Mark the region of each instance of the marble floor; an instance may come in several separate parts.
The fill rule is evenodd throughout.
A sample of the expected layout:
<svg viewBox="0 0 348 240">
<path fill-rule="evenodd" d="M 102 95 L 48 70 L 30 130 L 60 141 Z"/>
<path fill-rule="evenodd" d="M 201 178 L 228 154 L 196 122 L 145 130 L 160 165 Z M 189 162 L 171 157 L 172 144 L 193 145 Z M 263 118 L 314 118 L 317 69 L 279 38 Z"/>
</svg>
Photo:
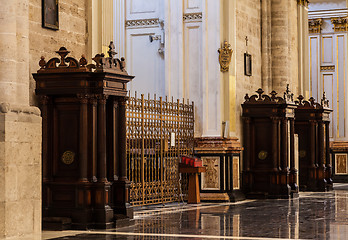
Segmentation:
<svg viewBox="0 0 348 240">
<path fill-rule="evenodd" d="M 135 212 L 135 222 L 133 226 L 104 231 L 64 231 L 60 232 L 44 231 L 41 239 L 67 240 L 98 239 L 109 240 L 123 239 L 150 240 L 170 239 L 181 240 L 229 239 L 252 240 L 283 239 L 330 239 L 339 240 L 348 239 L 348 184 L 336 184 L 334 192 L 318 193 L 311 192 L 301 193 L 298 199 L 284 200 L 248 200 L 236 203 L 204 203 L 195 205 L 181 204 L 171 204 L 164 206 L 139 209 Z"/>
</svg>

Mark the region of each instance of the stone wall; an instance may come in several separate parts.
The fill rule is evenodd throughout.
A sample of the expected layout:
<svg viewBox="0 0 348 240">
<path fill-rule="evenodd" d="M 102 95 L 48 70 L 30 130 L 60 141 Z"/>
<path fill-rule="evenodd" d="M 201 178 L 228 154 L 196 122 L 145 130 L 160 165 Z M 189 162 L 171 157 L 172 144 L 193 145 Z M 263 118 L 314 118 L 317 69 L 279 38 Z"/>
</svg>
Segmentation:
<svg viewBox="0 0 348 240">
<path fill-rule="evenodd" d="M 40 111 L 38 108 L 29 106 L 29 0 L 0 0 L 0 49 L 0 93 L 0 197 L 0 238 L 9 237 L 16 240 L 20 236 L 32 236 L 28 239 L 39 239 L 31 235 L 35 234 L 40 234 L 41 228 L 41 122 Z"/>
<path fill-rule="evenodd" d="M 0 194 L 0 214 L 1 218 L 0 225 L 0 237 L 14 237 L 12 236 L 39 234 L 41 230 L 41 132 L 41 119 L 39 109 L 31 107 L 19 107 L 2 103 L 0 106 Z"/>
<path fill-rule="evenodd" d="M 71 50 L 73 55 L 77 57 L 86 52 L 86 39 L 87 33 L 86 8 L 87 0 L 61 0 L 59 16 L 60 20 L 60 30 L 57 31 L 41 28 L 41 0 L 0 0 L 0 46 L 2 50 L 0 56 L 0 117 L 0 238 L 9 237 L 16 239 L 21 236 L 27 236 L 31 239 L 38 239 L 41 231 L 41 143 L 42 139 L 40 110 L 30 105 L 38 105 L 35 94 L 35 84 L 31 74 L 39 69 L 38 62 L 43 54 L 48 59 L 54 56 L 54 51 L 64 46 Z"/>
<path fill-rule="evenodd" d="M 78 58 L 83 54 L 87 54 L 87 0 L 59 0 L 59 29 L 58 31 L 42 28 L 41 0 L 29 0 L 29 17 L 30 23 L 29 27 L 30 55 L 30 67 L 29 72 L 32 73 L 36 72 L 39 68 L 38 62 L 39 62 L 41 56 L 45 56 L 46 60 L 55 56 L 53 51 L 57 51 L 60 47 L 65 46 L 70 51 L 71 56 Z M 30 91 L 29 96 L 31 105 L 39 105 L 35 96 L 35 82 L 31 75 L 30 77 Z"/>
<path fill-rule="evenodd" d="M 242 127 L 241 110 L 241 105 L 244 101 L 245 93 L 252 94 L 262 85 L 261 80 L 261 5 L 259 0 L 244 0 L 242 1 L 236 1 L 236 47 L 235 51 L 236 57 L 236 118 L 236 134 L 238 138 L 241 138 Z M 252 55 L 252 76 L 244 76 L 244 53 L 247 52 Z M 248 37 L 248 42 L 246 47 L 246 37 Z"/>
</svg>

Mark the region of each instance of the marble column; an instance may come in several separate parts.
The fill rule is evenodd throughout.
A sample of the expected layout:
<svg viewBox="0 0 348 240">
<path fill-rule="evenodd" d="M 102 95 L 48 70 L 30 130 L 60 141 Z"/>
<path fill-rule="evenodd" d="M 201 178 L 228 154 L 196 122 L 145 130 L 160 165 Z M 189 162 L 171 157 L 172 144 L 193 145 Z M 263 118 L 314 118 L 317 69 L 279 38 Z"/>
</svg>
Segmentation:
<svg viewBox="0 0 348 240">
<path fill-rule="evenodd" d="M 15 238 L 19 236 L 27 236 L 31 239 L 39 239 L 42 237 L 32 235 L 41 233 L 41 138 L 41 122 L 40 111 L 38 108 L 29 106 L 29 0 L 0 0 L 0 77 L 0 188 L 0 238 L 10 237 Z"/>
</svg>

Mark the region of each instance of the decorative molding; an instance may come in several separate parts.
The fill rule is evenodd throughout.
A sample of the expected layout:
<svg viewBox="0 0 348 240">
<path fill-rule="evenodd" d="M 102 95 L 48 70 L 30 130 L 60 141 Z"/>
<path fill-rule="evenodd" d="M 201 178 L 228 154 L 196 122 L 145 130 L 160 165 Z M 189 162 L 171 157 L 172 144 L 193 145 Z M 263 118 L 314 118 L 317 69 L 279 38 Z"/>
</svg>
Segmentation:
<svg viewBox="0 0 348 240">
<path fill-rule="evenodd" d="M 321 25 L 323 24 L 323 20 L 321 18 L 319 19 L 309 19 L 308 23 L 309 25 L 309 33 L 321 33 Z"/>
<path fill-rule="evenodd" d="M 88 64 L 88 63 L 84 55 L 82 55 L 79 61 L 72 57 L 66 57 L 70 52 L 65 47 L 61 47 L 56 53 L 60 56 L 60 59 L 56 57 L 52 58 L 48 61 L 46 61 L 44 55 L 39 62 L 39 66 L 42 67 L 36 72 L 40 73 L 44 72 L 49 73 L 75 72 L 92 72 L 95 68 L 95 72 L 115 72 L 121 74 L 128 75 L 125 68 L 126 63 L 124 58 L 119 59 L 114 56 L 118 53 L 115 50 L 115 46 L 111 40 L 109 47 L 109 51 L 107 51 L 109 57 L 105 57 L 105 53 L 97 54 L 92 59 L 96 64 Z"/>
<path fill-rule="evenodd" d="M 347 175 L 348 173 L 348 163 L 347 154 L 335 154 L 335 174 L 338 175 Z"/>
<path fill-rule="evenodd" d="M 322 71 L 334 71 L 335 69 L 335 65 L 331 65 L 333 66 L 321 66 L 320 69 Z"/>
<path fill-rule="evenodd" d="M 308 7 L 309 0 L 297 0 L 298 5 L 299 5 L 303 6 Z"/>
<path fill-rule="evenodd" d="M 200 13 L 187 13 L 183 15 L 183 21 L 191 21 L 198 20 L 202 20 L 202 12 L 198 12 Z"/>
<path fill-rule="evenodd" d="M 41 112 L 39 108 L 32 106 L 28 106 L 12 105 L 8 103 L 2 102 L 4 103 L 0 103 L 0 113 L 7 113 L 11 112 L 18 113 L 22 113 L 32 115 L 41 116 Z"/>
<path fill-rule="evenodd" d="M 128 20 L 125 22 L 125 26 L 128 27 L 137 27 L 148 26 L 152 26 L 159 25 L 160 21 L 159 18 L 153 18 L 151 19 L 142 19 L 132 20 Z"/>
<path fill-rule="evenodd" d="M 335 32 L 342 32 L 347 31 L 348 27 L 348 24 L 347 17 L 334 17 L 336 18 L 331 18 L 331 21 L 334 26 L 333 28 Z"/>
<path fill-rule="evenodd" d="M 240 161 L 240 157 L 238 156 L 233 156 L 232 161 L 233 181 L 233 189 L 235 190 L 240 189 L 240 167 L 239 163 Z"/>
<path fill-rule="evenodd" d="M 289 89 L 289 84 L 288 84 L 285 92 L 284 93 L 284 98 L 282 97 L 278 97 L 277 95 L 278 93 L 273 90 L 270 94 L 270 96 L 266 94 L 262 94 L 265 92 L 260 88 L 256 91 L 257 95 L 253 95 L 249 97 L 249 96 L 247 93 L 244 98 L 245 100 L 246 101 L 242 104 L 265 104 L 263 103 L 275 104 L 294 103 L 294 95 Z"/>
<path fill-rule="evenodd" d="M 335 17 L 346 17 L 348 14 L 348 9 L 331 9 L 333 10 L 328 10 L 310 11 L 308 13 L 308 18 L 311 19 L 318 19 L 320 18 L 325 19 L 329 19 Z"/>
<path fill-rule="evenodd" d="M 201 189 L 204 190 L 220 190 L 220 157 L 218 156 L 210 156 L 208 157 L 201 157 L 203 164 L 206 168 L 206 172 L 201 174 L 201 184 L 202 182 Z"/>
</svg>

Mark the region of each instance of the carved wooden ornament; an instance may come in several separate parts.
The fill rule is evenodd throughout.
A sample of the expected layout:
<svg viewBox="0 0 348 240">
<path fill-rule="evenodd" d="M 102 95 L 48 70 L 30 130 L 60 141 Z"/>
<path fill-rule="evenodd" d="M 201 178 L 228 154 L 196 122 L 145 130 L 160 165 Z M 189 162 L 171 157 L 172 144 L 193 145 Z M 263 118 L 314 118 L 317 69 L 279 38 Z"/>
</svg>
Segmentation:
<svg viewBox="0 0 348 240">
<path fill-rule="evenodd" d="M 228 42 L 226 41 L 225 40 L 223 45 L 219 50 L 218 48 L 219 56 L 220 70 L 221 72 L 225 72 L 229 71 L 229 67 L 231 60 L 232 52 L 234 51 L 230 48 L 230 44 L 226 43 Z"/>
</svg>

